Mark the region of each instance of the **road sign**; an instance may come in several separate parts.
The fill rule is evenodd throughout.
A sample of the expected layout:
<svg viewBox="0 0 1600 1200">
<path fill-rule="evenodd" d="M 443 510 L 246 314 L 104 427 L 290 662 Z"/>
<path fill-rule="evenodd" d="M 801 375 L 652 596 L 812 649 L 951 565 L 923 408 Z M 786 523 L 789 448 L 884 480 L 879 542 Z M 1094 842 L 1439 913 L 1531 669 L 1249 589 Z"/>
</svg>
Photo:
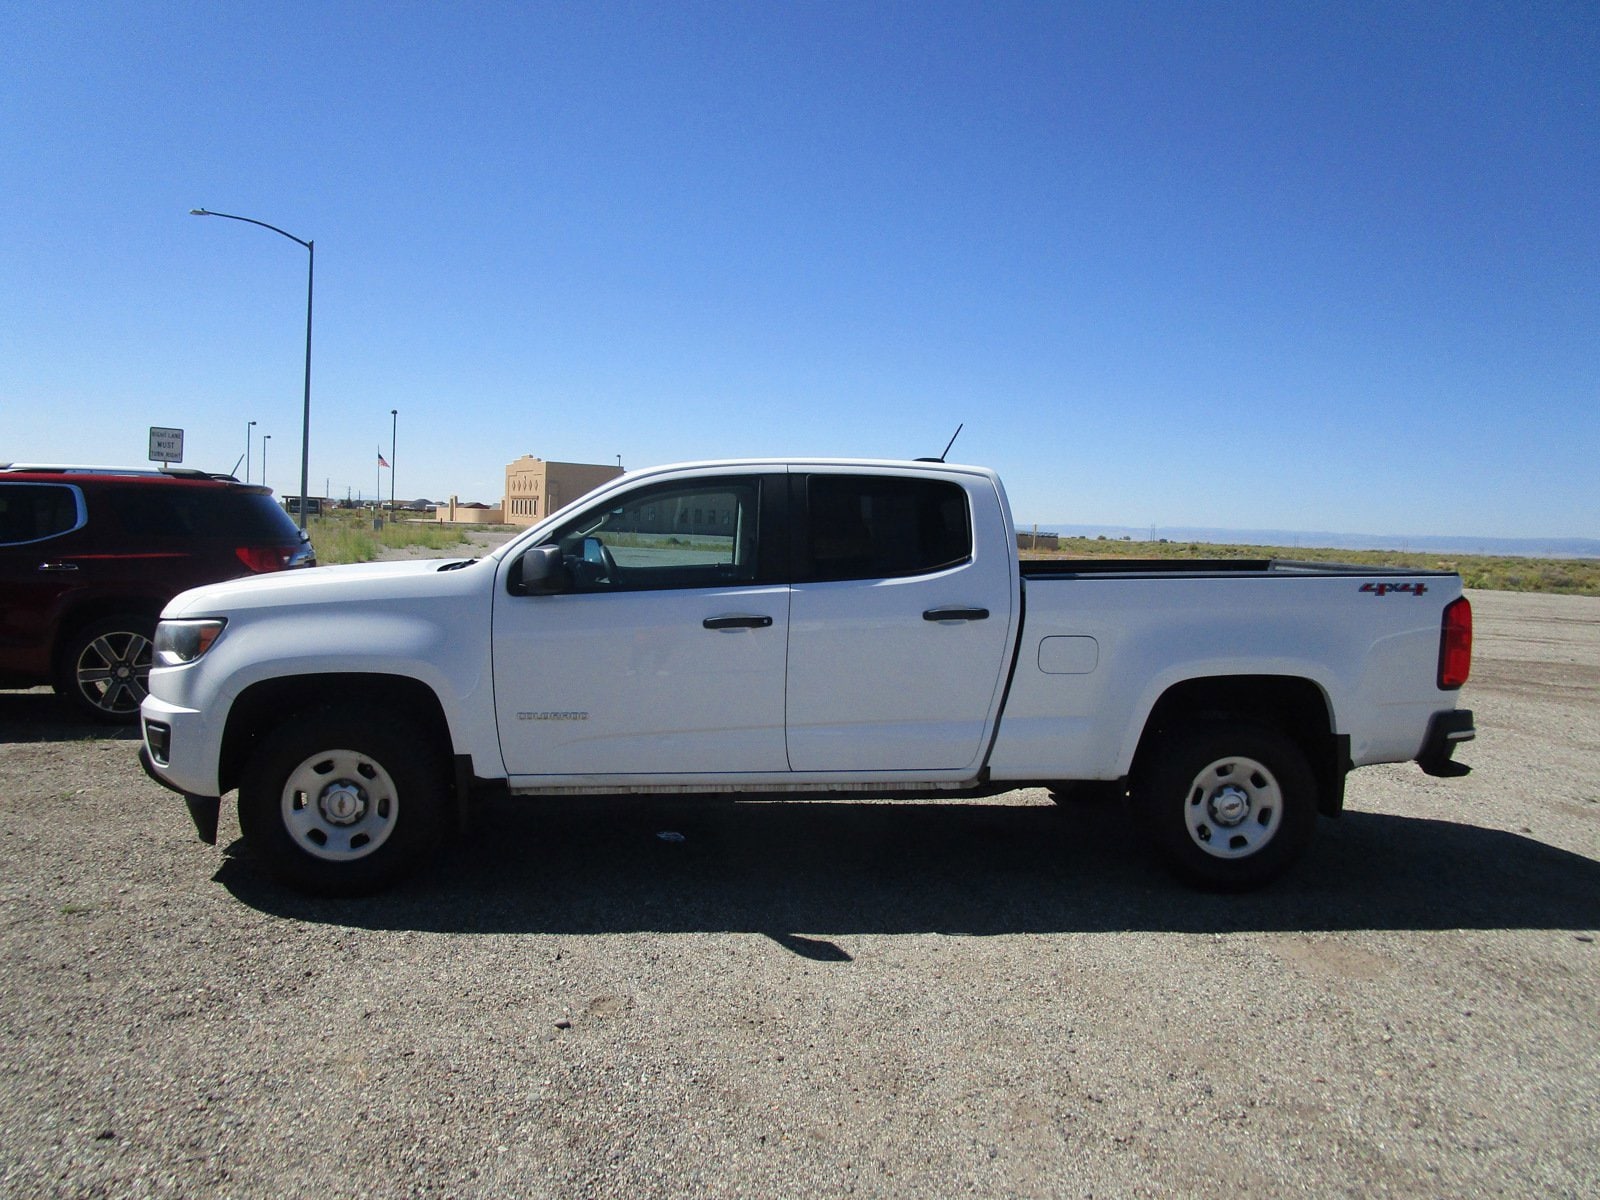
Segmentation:
<svg viewBox="0 0 1600 1200">
<path fill-rule="evenodd" d="M 160 461 L 163 465 L 183 462 L 184 430 L 175 428 L 149 427 L 149 461 Z"/>
</svg>

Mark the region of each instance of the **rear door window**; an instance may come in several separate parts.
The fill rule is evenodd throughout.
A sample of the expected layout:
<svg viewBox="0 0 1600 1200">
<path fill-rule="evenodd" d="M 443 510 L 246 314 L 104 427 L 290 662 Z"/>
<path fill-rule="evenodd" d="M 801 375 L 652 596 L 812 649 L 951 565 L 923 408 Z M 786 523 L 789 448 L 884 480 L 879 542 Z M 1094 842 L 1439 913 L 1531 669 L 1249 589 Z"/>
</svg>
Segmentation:
<svg viewBox="0 0 1600 1200">
<path fill-rule="evenodd" d="M 808 520 L 797 577 L 804 581 L 889 578 L 927 574 L 959 566 L 970 560 L 972 551 L 971 521 L 966 493 L 959 485 L 947 481 L 886 476 L 819 475 L 809 476 L 807 491 Z"/>
</svg>

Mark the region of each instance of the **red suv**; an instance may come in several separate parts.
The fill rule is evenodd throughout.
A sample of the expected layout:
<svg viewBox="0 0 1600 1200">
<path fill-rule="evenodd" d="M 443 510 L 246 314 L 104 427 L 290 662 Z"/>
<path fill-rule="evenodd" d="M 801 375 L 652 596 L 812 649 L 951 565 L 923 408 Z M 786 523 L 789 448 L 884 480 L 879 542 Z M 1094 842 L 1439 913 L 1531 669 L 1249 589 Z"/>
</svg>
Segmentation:
<svg viewBox="0 0 1600 1200">
<path fill-rule="evenodd" d="M 133 722 L 147 690 L 153 631 L 160 611 L 169 598 L 188 588 L 253 573 L 316 565 L 313 547 L 264 486 L 243 485 L 232 477 L 175 469 L 161 471 L 0 465 L 0 688 L 22 688 L 50 684 L 82 712 L 105 721 Z"/>
</svg>

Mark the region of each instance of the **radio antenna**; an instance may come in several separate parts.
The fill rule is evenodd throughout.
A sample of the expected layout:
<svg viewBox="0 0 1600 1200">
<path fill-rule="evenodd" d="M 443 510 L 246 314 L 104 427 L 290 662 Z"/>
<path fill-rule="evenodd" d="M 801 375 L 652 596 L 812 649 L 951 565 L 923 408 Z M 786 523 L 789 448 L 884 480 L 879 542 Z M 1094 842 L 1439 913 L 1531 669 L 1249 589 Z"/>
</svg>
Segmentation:
<svg viewBox="0 0 1600 1200">
<path fill-rule="evenodd" d="M 959 424 L 957 429 L 951 438 L 938 460 L 942 463 L 945 461 L 956 440 L 964 427 L 964 422 Z"/>
<path fill-rule="evenodd" d="M 951 448 L 964 427 L 964 423 L 961 423 L 947 444 L 943 453 L 937 457 L 921 457 L 915 460 L 919 462 L 931 462 L 944 463 Z"/>
</svg>

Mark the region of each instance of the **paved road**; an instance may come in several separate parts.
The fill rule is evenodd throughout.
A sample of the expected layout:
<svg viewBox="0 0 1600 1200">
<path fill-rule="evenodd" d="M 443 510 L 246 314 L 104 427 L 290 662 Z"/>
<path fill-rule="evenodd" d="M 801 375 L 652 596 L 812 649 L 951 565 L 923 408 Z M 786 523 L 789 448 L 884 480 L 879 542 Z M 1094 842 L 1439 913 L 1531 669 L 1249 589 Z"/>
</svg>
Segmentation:
<svg viewBox="0 0 1600 1200">
<path fill-rule="evenodd" d="M 1057 807 L 1038 792 L 964 804 L 498 803 L 427 875 L 392 895 L 354 902 L 310 902 L 275 888 L 253 869 L 225 807 L 221 850 L 193 841 L 179 803 L 136 772 L 132 742 L 61 725 L 45 693 L 0 693 L 0 1188 L 5 1196 L 1283 1196 L 1594 1196 L 1600 1187 L 1600 600 L 1478 594 L 1479 662 L 1467 695 L 1481 729 L 1466 780 L 1436 781 L 1407 766 L 1354 775 L 1346 818 L 1324 823 L 1303 869 L 1265 893 L 1229 899 L 1184 892 L 1146 862 L 1114 806 Z"/>
</svg>

